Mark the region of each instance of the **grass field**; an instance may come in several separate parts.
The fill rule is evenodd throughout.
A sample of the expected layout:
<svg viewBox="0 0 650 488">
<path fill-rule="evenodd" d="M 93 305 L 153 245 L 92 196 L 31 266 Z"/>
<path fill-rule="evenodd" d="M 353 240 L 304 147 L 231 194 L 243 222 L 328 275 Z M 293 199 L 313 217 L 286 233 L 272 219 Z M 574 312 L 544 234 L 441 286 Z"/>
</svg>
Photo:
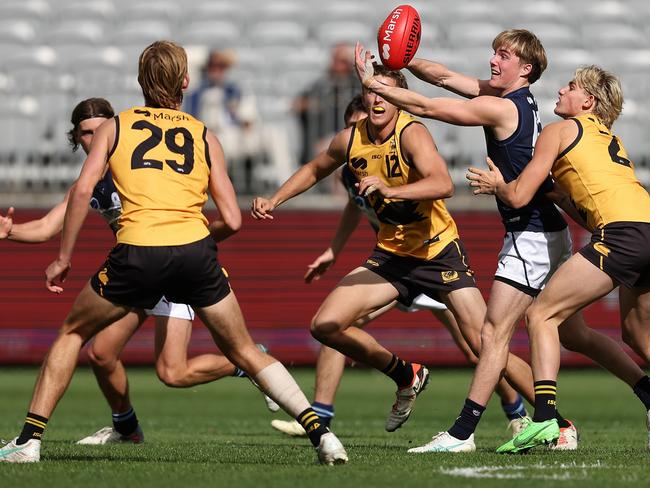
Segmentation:
<svg viewBox="0 0 650 488">
<path fill-rule="evenodd" d="M 268 422 L 274 417 L 285 418 L 281 413 L 269 414 L 260 395 L 246 380 L 231 378 L 192 389 L 172 390 L 158 383 L 151 369 L 130 370 L 132 396 L 147 442 L 139 446 L 77 446 L 72 442 L 106 425 L 111 418 L 89 370 L 81 368 L 47 428 L 40 465 L 12 465 L 0 463 L 0 486 L 60 487 L 171 486 L 283 487 L 442 486 L 520 487 L 589 485 L 589 487 L 644 486 L 650 474 L 650 454 L 645 449 L 647 437 L 642 406 L 627 386 L 598 370 L 563 370 L 559 381 L 561 411 L 578 425 L 582 438 L 580 450 L 572 453 L 549 452 L 541 449 L 519 456 L 496 455 L 493 450 L 506 439 L 506 422 L 496 399 L 491 402 L 477 433 L 477 452 L 469 455 L 407 455 L 406 448 L 426 442 L 433 434 L 448 427 L 462 404 L 470 376 L 469 370 L 434 370 L 429 388 L 423 393 L 409 422 L 394 434 L 384 432 L 383 423 L 393 399 L 393 383 L 372 370 L 352 369 L 346 373 L 339 392 L 334 429 L 346 446 L 351 460 L 347 466 L 326 467 L 315 465 L 315 454 L 307 440 L 289 438 L 273 431 Z M 0 438 L 9 439 L 16 435 L 22 423 L 36 374 L 36 369 L 0 369 Z M 308 396 L 312 393 L 313 370 L 300 369 L 293 372 Z"/>
</svg>

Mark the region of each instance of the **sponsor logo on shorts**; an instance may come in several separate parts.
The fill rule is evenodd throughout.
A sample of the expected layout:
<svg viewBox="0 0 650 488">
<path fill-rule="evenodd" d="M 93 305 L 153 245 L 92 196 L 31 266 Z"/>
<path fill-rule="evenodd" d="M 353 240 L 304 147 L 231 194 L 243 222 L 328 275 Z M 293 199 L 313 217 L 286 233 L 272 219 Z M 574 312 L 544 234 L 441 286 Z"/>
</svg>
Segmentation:
<svg viewBox="0 0 650 488">
<path fill-rule="evenodd" d="M 608 257 L 611 252 L 611 250 L 601 242 L 596 242 L 593 246 L 596 251 L 602 255 L 606 257 Z"/>
<path fill-rule="evenodd" d="M 448 283 L 450 282 L 457 281 L 459 278 L 458 272 L 454 271 L 445 271 L 440 273 L 443 281 L 443 283 Z"/>
<path fill-rule="evenodd" d="M 366 261 L 366 265 L 367 264 L 377 267 L 379 266 L 379 263 L 371 259 L 369 259 Z"/>
<path fill-rule="evenodd" d="M 99 280 L 104 286 L 107 285 L 107 284 L 109 280 L 107 272 L 107 268 L 103 268 L 98 274 L 98 278 Z"/>
</svg>

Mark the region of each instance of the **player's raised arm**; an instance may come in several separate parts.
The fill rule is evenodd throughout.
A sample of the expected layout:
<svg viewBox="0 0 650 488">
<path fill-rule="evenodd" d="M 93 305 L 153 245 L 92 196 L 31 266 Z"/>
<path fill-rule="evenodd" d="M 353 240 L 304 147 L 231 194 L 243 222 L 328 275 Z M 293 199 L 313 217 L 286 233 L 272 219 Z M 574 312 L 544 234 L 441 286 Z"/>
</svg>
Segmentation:
<svg viewBox="0 0 650 488">
<path fill-rule="evenodd" d="M 417 78 L 467 98 L 471 98 L 481 95 L 496 95 L 496 91 L 489 86 L 487 80 L 480 80 L 477 78 L 453 71 L 443 64 L 420 58 L 415 58 L 405 67 L 414 74 Z"/>
<path fill-rule="evenodd" d="M 213 200 L 219 212 L 219 216 L 209 224 L 210 234 L 217 243 L 236 233 L 241 227 L 241 212 L 239 208 L 234 188 L 230 179 L 227 173 L 225 159 L 222 147 L 218 140 L 212 133 L 208 131 L 207 136 L 208 149 L 210 157 L 211 165 L 209 181 L 209 190 Z"/>
<path fill-rule="evenodd" d="M 90 152 L 83 165 L 79 178 L 70 191 L 68 204 L 66 209 L 60 248 L 58 258 L 46 268 L 46 285 L 49 290 L 60 294 L 63 290 L 60 284 L 64 281 L 71 266 L 71 258 L 79 232 L 88 212 L 90 199 L 94 188 L 104 173 L 107 163 L 107 157 L 115 137 L 115 119 L 109 119 L 99 127 L 95 134 Z"/>
<path fill-rule="evenodd" d="M 516 117 L 517 109 L 513 103 L 500 97 L 484 96 L 467 100 L 448 98 L 430 98 L 407 89 L 383 84 L 374 77 L 370 53 L 366 51 L 362 57 L 361 46 L 357 45 L 355 64 L 359 78 L 364 86 L 369 90 L 379 95 L 388 102 L 414 115 L 438 120 L 456 125 L 467 126 L 483 126 L 494 127 L 500 125 L 504 119 Z"/>
<path fill-rule="evenodd" d="M 252 201 L 251 213 L 254 218 L 260 220 L 273 218 L 272 211 L 284 202 L 296 196 L 312 187 L 319 181 L 331 174 L 334 170 L 345 162 L 347 148 L 352 130 L 348 128 L 341 131 L 334 137 L 327 150 L 322 152 L 295 172 L 270 198 L 257 197 Z"/>
</svg>

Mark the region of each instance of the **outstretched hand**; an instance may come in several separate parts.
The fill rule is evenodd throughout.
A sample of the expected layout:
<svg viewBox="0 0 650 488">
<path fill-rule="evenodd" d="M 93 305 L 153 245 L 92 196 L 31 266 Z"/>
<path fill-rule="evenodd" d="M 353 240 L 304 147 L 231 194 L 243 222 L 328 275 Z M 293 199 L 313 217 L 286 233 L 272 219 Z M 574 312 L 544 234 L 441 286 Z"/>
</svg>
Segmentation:
<svg viewBox="0 0 650 488">
<path fill-rule="evenodd" d="M 357 74 L 363 86 L 368 87 L 372 82 L 374 78 L 373 56 L 370 51 L 364 51 L 364 47 L 357 41 L 355 48 L 355 66 Z"/>
<path fill-rule="evenodd" d="M 14 207 L 10 207 L 7 212 L 6 216 L 0 215 L 0 239 L 6 239 L 9 235 L 13 226 L 13 221 Z"/>
<path fill-rule="evenodd" d="M 328 248 L 325 252 L 318 257 L 314 262 L 308 265 L 308 270 L 304 276 L 304 281 L 308 284 L 319 279 L 332 265 L 336 259 L 332 249 Z"/>
<path fill-rule="evenodd" d="M 480 169 L 472 167 L 469 168 L 466 177 L 470 182 L 469 185 L 474 188 L 473 192 L 475 195 L 482 194 L 488 194 L 495 195 L 499 185 L 504 184 L 503 176 L 500 171 L 488 156 L 486 159 L 488 170 Z"/>
<path fill-rule="evenodd" d="M 68 273 L 71 267 L 71 262 L 64 262 L 59 259 L 57 259 L 48 266 L 46 270 L 46 287 L 51 292 L 59 294 L 63 292 L 63 287 L 60 285 L 65 282 Z"/>
</svg>

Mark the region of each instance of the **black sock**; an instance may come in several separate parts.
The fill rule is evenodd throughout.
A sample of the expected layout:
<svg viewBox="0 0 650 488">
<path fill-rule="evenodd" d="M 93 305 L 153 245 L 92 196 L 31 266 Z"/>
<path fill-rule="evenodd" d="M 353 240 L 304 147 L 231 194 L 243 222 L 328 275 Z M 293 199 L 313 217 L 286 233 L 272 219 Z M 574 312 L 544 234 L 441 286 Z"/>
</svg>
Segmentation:
<svg viewBox="0 0 650 488">
<path fill-rule="evenodd" d="M 48 420 L 47 418 L 28 412 L 23 428 L 17 439 L 16 444 L 21 445 L 32 439 L 42 440 L 41 439 L 47 424 Z"/>
<path fill-rule="evenodd" d="M 559 418 L 556 409 L 556 381 L 548 380 L 543 380 L 534 382 L 535 398 L 535 411 L 533 419 L 534 422 L 541 422 L 555 418 Z M 560 419 L 558 419 L 559 424 Z"/>
<path fill-rule="evenodd" d="M 127 436 L 135 432 L 138 426 L 138 420 L 135 412 L 133 408 L 132 408 L 127 411 L 122 413 L 112 413 L 113 426 L 114 430 L 124 436 Z"/>
<path fill-rule="evenodd" d="M 448 431 L 449 434 L 458 439 L 465 440 L 469 438 L 474 432 L 486 407 L 483 406 L 467 398 L 459 416 L 452 427 Z"/>
<path fill-rule="evenodd" d="M 555 417 L 557 421 L 560 428 L 565 428 L 571 426 L 571 423 L 567 420 L 560 414 L 558 410 L 556 410 Z"/>
<path fill-rule="evenodd" d="M 633 387 L 633 391 L 637 396 L 643 403 L 646 409 L 646 410 L 650 410 L 650 378 L 647 376 L 643 376 Z"/>
<path fill-rule="evenodd" d="M 414 374 L 412 364 L 401 359 L 394 354 L 393 354 L 392 358 L 387 367 L 380 371 L 394 380 L 399 388 L 403 388 L 409 386 L 413 382 Z"/>
<path fill-rule="evenodd" d="M 329 432 L 329 428 L 325 425 L 312 408 L 310 407 L 299 414 L 296 419 L 302 426 L 305 430 L 310 440 L 315 447 L 319 446 L 321 436 Z"/>
</svg>

